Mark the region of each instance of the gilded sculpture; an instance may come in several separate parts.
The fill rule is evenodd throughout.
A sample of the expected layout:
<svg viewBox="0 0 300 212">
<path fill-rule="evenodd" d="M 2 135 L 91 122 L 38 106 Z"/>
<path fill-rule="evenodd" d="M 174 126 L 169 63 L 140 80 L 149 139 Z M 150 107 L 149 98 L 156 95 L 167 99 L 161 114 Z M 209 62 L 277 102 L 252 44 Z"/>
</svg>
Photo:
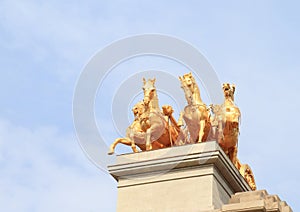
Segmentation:
<svg viewBox="0 0 300 212">
<path fill-rule="evenodd" d="M 198 86 L 194 78 L 191 73 L 188 73 L 179 78 L 181 83 L 181 87 L 184 91 L 185 95 L 188 105 L 184 109 L 180 116 L 179 122 L 182 126 L 182 118 L 186 124 L 189 134 L 189 143 L 194 143 L 206 141 L 210 129 L 209 116 L 209 111 L 207 107 L 203 102 L 200 95 L 200 91 Z"/>
<path fill-rule="evenodd" d="M 187 103 L 180 115 L 178 123 L 173 116 L 173 108 L 169 105 L 164 105 L 160 110 L 159 101 L 155 85 L 155 79 L 143 79 L 143 87 L 144 96 L 143 100 L 137 103 L 132 109 L 134 120 L 130 126 L 126 129 L 126 137 L 122 138 L 117 138 L 110 147 L 109 154 L 113 154 L 116 146 L 119 143 L 130 146 L 134 152 L 139 152 L 138 148 L 142 151 L 146 151 L 175 146 L 208 141 L 209 140 L 216 140 L 225 153 L 239 171 L 251 188 L 252 190 L 256 190 L 256 186 L 252 170 L 248 164 L 241 164 L 237 157 L 237 149 L 241 112 L 234 102 L 235 84 L 223 83 L 224 102 L 220 105 L 210 105 L 208 108 L 201 98 L 200 90 L 191 72 L 179 77 L 181 84 L 181 88 L 183 89 Z"/>
<path fill-rule="evenodd" d="M 143 79 L 143 87 L 144 97 L 143 101 L 145 106 L 144 112 L 141 117 L 140 122 L 142 130 L 146 133 L 145 139 L 146 143 L 146 150 L 153 150 L 153 142 L 155 141 L 160 144 L 160 148 L 168 147 L 172 146 L 177 139 L 178 135 L 177 128 L 171 125 L 166 121 L 166 117 L 160 109 L 159 102 L 155 85 L 156 78 L 147 80 Z"/>
<path fill-rule="evenodd" d="M 160 109 L 156 90 L 155 85 L 155 79 L 151 79 L 147 80 L 143 79 L 143 83 L 144 99 L 140 102 L 135 105 L 132 110 L 134 115 L 134 120 L 132 124 L 126 129 L 126 138 L 117 138 L 110 147 L 108 154 L 113 154 L 115 149 L 116 145 L 120 143 L 126 145 L 131 146 L 133 152 L 138 152 L 137 146 L 143 151 L 149 150 L 153 150 L 172 146 L 176 141 L 179 135 L 180 129 L 177 124 L 172 114 L 174 109 L 168 105 L 164 105 L 162 108 L 162 112 Z"/>
<path fill-rule="evenodd" d="M 247 164 L 241 164 L 239 160 L 237 158 L 237 168 L 242 176 L 243 176 L 246 181 L 249 185 L 252 190 L 256 190 L 256 185 L 253 172 L 252 171 L 249 165 Z"/>
<path fill-rule="evenodd" d="M 224 103 L 221 105 L 210 105 L 213 115 L 211 118 L 212 127 L 212 131 L 211 135 L 213 136 L 214 140 L 217 140 L 219 144 L 232 162 L 237 166 L 237 148 L 239 132 L 239 126 L 241 114 L 239 109 L 234 102 L 235 84 L 230 85 L 229 83 L 224 83 L 223 85 L 224 99 Z"/>
<path fill-rule="evenodd" d="M 210 118 L 211 128 L 211 132 L 208 139 L 215 140 L 218 142 L 220 146 L 228 157 L 236 167 L 249 185 L 252 190 L 256 190 L 256 186 L 253 173 L 249 165 L 247 164 L 241 164 L 237 157 L 239 129 L 241 114 L 239 109 L 234 102 L 235 84 L 223 83 L 224 103 L 221 105 L 210 105 L 210 107 L 212 114 Z"/>
</svg>

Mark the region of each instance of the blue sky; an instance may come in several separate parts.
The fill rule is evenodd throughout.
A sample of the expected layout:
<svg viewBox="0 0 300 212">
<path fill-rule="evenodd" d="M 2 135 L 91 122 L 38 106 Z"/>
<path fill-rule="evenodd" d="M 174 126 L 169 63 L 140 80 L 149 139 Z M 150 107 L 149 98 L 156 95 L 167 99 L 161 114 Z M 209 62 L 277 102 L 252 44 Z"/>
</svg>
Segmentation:
<svg viewBox="0 0 300 212">
<path fill-rule="evenodd" d="M 1 0 L 0 5 L 0 58 L 1 63 L 0 94 L 1 101 L 0 120 L 0 211 L 51 211 L 64 209 L 64 211 L 115 211 L 117 194 L 116 184 L 112 177 L 102 172 L 87 159 L 77 142 L 72 117 L 72 99 L 77 80 L 83 68 L 94 54 L 112 42 L 133 35 L 147 33 L 158 33 L 172 35 L 190 43 L 203 53 L 213 66 L 222 82 L 234 82 L 237 86 L 235 100 L 242 112 L 242 123 L 238 154 L 242 162 L 250 164 L 254 172 L 259 189 L 265 189 L 272 194 L 277 194 L 291 205 L 296 212 L 300 210 L 299 200 L 300 192 L 299 184 L 300 172 L 296 165 L 300 147 L 298 140 L 300 103 L 298 91 L 300 90 L 299 76 L 300 26 L 299 3 L 295 1 L 157 1 L 32 1 Z"/>
</svg>

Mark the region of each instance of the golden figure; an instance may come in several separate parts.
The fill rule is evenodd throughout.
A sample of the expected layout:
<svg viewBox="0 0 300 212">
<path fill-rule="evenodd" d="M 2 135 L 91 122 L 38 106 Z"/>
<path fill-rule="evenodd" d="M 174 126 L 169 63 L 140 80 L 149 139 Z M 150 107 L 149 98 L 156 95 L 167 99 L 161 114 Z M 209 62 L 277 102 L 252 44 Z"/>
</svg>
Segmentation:
<svg viewBox="0 0 300 212">
<path fill-rule="evenodd" d="M 188 134 L 186 130 L 180 128 L 183 124 L 176 121 L 174 117 L 173 116 L 173 108 L 169 105 L 165 105 L 161 107 L 163 108 L 162 109 L 163 113 L 167 119 L 168 123 L 176 130 L 173 130 L 173 134 L 177 137 L 177 140 L 171 145 L 175 145 L 178 146 L 183 145 L 187 143 Z"/>
<path fill-rule="evenodd" d="M 131 146 L 134 152 L 138 152 L 136 145 L 137 144 L 141 150 L 145 150 L 145 143 L 144 141 L 145 133 L 141 130 L 140 121 L 139 119 L 142 114 L 144 110 L 144 106 L 143 102 L 138 102 L 133 108 L 132 110 L 134 115 L 134 120 L 132 124 L 127 128 L 126 133 L 126 137 L 124 138 L 117 138 L 114 142 L 110 147 L 110 150 L 108 154 L 113 154 L 115 149 L 116 145 L 120 143 L 126 145 Z"/>
<path fill-rule="evenodd" d="M 228 83 L 224 83 L 223 86 L 224 97 L 225 99 L 223 105 L 211 105 L 212 111 L 214 115 L 211 121 L 212 125 L 212 136 L 215 136 L 215 138 L 224 151 L 228 156 L 231 161 L 237 166 L 237 147 L 239 132 L 239 126 L 240 118 L 241 114 L 239 108 L 235 105 L 234 100 L 235 85 L 231 85 Z"/>
<path fill-rule="evenodd" d="M 155 85 L 155 78 L 147 80 L 143 79 L 144 103 L 145 109 L 142 115 L 140 120 L 141 128 L 146 134 L 146 150 L 150 150 L 153 149 L 153 142 L 156 141 L 160 146 L 159 148 L 169 147 L 173 145 L 176 140 L 177 140 L 178 134 L 177 128 L 173 125 L 169 125 L 160 109 L 156 90 Z"/>
<path fill-rule="evenodd" d="M 126 129 L 126 138 L 117 138 L 114 142 L 110 147 L 108 154 L 113 154 L 115 149 L 116 145 L 120 143 L 126 145 L 131 146 L 134 152 L 138 152 L 136 146 L 138 146 L 142 151 L 167 147 L 172 145 L 176 140 L 180 131 L 180 129 L 177 124 L 173 116 L 173 109 L 170 105 L 165 105 L 162 107 L 163 113 L 159 110 L 158 100 L 154 84 L 156 79 L 146 81 L 144 78 L 144 85 L 143 87 L 144 91 L 144 101 L 138 103 L 134 106 L 132 110 L 134 115 L 134 120 L 132 124 Z M 148 143 L 148 149 L 147 146 L 147 141 Z"/>
<path fill-rule="evenodd" d="M 182 119 L 184 120 L 187 126 L 190 138 L 190 143 L 194 143 L 199 142 L 206 141 L 210 128 L 209 113 L 208 109 L 201 99 L 200 92 L 199 88 L 194 78 L 190 72 L 178 78 L 181 82 L 181 86 L 184 91 L 185 95 L 188 105 L 184 109 L 180 116 L 179 123 L 182 126 Z"/>
<path fill-rule="evenodd" d="M 237 157 L 237 147 L 239 132 L 239 126 L 241 114 L 239 108 L 235 105 L 234 100 L 235 86 L 234 84 L 230 85 L 229 83 L 224 83 L 223 85 L 224 99 L 224 103 L 221 105 L 210 105 L 211 110 L 213 114 L 211 118 L 211 122 L 212 128 L 210 138 L 217 140 L 219 144 L 224 151 L 232 162 L 236 167 L 247 182 L 253 191 L 256 189 L 256 186 L 253 173 L 249 165 L 247 164 L 241 164 Z"/>
<path fill-rule="evenodd" d="M 237 167 L 240 173 L 244 178 L 249 185 L 252 190 L 256 190 L 256 185 L 253 173 L 249 165 L 247 164 L 241 164 L 239 160 L 237 158 L 237 165 L 238 165 Z"/>
<path fill-rule="evenodd" d="M 253 191 L 256 187 L 253 172 L 248 164 L 241 164 L 237 157 L 237 147 L 239 132 L 239 127 L 241 114 L 239 109 L 234 102 L 235 85 L 227 83 L 223 83 L 224 101 L 223 105 L 212 105 L 208 108 L 202 101 L 199 88 L 192 74 L 188 73 L 179 78 L 183 90 L 188 104 L 181 113 L 178 124 L 173 116 L 173 108 L 168 105 L 164 105 L 160 111 L 158 98 L 155 86 L 155 78 L 147 80 L 143 79 L 143 83 L 144 99 L 133 107 L 134 121 L 127 129 L 125 138 L 118 138 L 111 144 L 109 154 L 113 154 L 116 146 L 119 143 L 130 146 L 134 152 L 138 152 L 137 146 L 143 151 L 158 149 L 168 147 L 175 145 L 182 145 L 188 143 L 202 142 L 208 140 L 217 140 L 222 149 L 239 171 Z M 180 128 L 186 123 L 187 131 Z M 211 110 L 212 114 L 208 111 Z"/>
</svg>

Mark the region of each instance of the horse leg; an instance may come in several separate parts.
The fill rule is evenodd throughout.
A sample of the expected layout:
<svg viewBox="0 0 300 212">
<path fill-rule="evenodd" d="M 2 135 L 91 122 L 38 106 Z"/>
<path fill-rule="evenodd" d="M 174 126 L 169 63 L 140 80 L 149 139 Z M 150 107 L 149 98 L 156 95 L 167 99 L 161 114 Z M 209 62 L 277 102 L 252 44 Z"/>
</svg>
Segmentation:
<svg viewBox="0 0 300 212">
<path fill-rule="evenodd" d="M 114 151 L 117 144 L 121 143 L 125 145 L 132 146 L 132 142 L 133 143 L 135 142 L 130 140 L 131 139 L 125 138 L 119 138 L 115 140 L 113 144 L 111 144 L 110 149 L 108 153 L 110 155 L 114 154 Z M 133 147 L 132 149 L 134 150 Z"/>
<path fill-rule="evenodd" d="M 131 147 L 134 153 L 135 151 L 135 153 L 139 152 L 137 149 L 135 144 L 133 140 L 131 142 Z"/>
<path fill-rule="evenodd" d="M 217 140 L 220 146 L 222 146 L 222 145 L 224 141 L 223 126 L 223 125 L 222 121 L 218 121 L 218 125 L 216 135 Z"/>
<path fill-rule="evenodd" d="M 200 123 L 199 136 L 198 142 L 202 142 L 202 141 L 204 134 L 205 120 L 203 119 L 204 120 L 200 120 Z"/>
<path fill-rule="evenodd" d="M 152 147 L 154 147 L 154 149 L 158 149 L 165 148 L 165 146 L 157 141 L 155 141 L 152 143 Z"/>
<path fill-rule="evenodd" d="M 152 127 L 148 128 L 145 135 L 146 137 L 146 151 L 151 150 L 152 150 L 151 137 L 151 128 Z"/>
<path fill-rule="evenodd" d="M 121 142 L 120 140 L 123 138 L 117 138 L 110 146 L 108 154 L 110 155 L 114 154 L 114 151 L 117 144 Z"/>
</svg>

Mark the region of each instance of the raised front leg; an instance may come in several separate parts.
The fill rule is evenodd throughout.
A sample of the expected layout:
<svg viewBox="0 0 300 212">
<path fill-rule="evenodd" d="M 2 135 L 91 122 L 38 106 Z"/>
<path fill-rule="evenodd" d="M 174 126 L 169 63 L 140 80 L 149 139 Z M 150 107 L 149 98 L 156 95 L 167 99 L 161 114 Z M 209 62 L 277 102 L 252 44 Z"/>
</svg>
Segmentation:
<svg viewBox="0 0 300 212">
<path fill-rule="evenodd" d="M 137 150 L 135 146 L 134 141 L 131 140 L 127 138 L 118 138 L 114 141 L 115 142 L 111 144 L 110 147 L 108 154 L 110 155 L 114 154 L 114 152 L 116 145 L 120 143 L 126 145 L 131 146 L 134 152 L 137 152 Z"/>
<path fill-rule="evenodd" d="M 115 139 L 115 140 L 110 146 L 108 154 L 110 155 L 114 154 L 115 148 L 118 143 L 120 143 L 122 138 L 119 138 Z"/>
</svg>

